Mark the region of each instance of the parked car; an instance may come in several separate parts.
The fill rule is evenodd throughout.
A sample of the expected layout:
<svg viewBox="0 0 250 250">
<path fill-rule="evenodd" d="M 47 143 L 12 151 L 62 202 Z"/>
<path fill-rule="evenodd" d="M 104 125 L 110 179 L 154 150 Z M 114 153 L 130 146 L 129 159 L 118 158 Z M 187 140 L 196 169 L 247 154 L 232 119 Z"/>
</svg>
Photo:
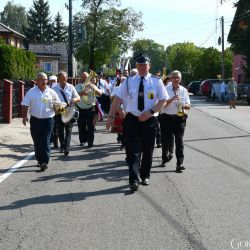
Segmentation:
<svg viewBox="0 0 250 250">
<path fill-rule="evenodd" d="M 199 93 L 200 86 L 202 81 L 192 81 L 192 82 L 188 84 L 187 88 L 188 92 L 195 94 L 193 95 L 198 95 Z"/>
<path fill-rule="evenodd" d="M 208 97 L 211 97 L 212 85 L 214 83 L 219 83 L 223 81 L 225 81 L 226 84 L 228 81 L 229 80 L 215 79 L 207 79 L 203 81 L 202 82 L 200 86 L 200 89 L 199 90 L 200 94 Z"/>
</svg>

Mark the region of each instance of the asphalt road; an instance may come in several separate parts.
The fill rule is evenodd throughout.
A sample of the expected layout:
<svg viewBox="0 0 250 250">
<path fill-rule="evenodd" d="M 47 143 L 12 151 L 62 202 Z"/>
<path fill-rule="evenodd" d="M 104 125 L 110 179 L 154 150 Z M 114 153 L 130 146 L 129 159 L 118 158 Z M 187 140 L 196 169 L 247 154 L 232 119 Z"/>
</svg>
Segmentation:
<svg viewBox="0 0 250 250">
<path fill-rule="evenodd" d="M 222 250 L 232 249 L 242 242 L 250 245 L 250 234 L 249 221 L 250 215 L 249 182 L 250 172 L 249 168 L 250 154 L 249 146 L 250 140 L 250 125 L 244 122 L 240 122 L 237 117 L 242 113 L 246 116 L 250 114 L 249 109 L 228 110 L 227 106 L 217 106 L 205 102 L 199 98 L 193 98 L 193 107 L 189 114 L 185 136 L 185 164 L 186 170 L 182 173 L 174 173 L 176 161 L 172 160 L 165 168 L 160 168 L 161 156 L 161 149 L 155 149 L 152 172 L 149 186 L 140 186 L 138 193 L 131 194 L 128 187 L 128 171 L 124 163 L 125 153 L 119 149 L 120 145 L 116 143 L 116 136 L 110 133 L 104 129 L 104 123 L 98 123 L 94 147 L 90 149 L 79 146 L 76 126 L 73 133 L 72 145 L 69 157 L 62 156 L 58 151 L 52 150 L 51 162 L 48 170 L 42 173 L 35 167 L 36 161 L 32 158 L 0 184 L 0 249 L 99 249 L 111 250 L 124 249 L 162 249 L 166 250 L 198 249 L 218 249 Z M 229 117 L 225 122 L 222 117 L 212 115 L 215 109 Z"/>
</svg>

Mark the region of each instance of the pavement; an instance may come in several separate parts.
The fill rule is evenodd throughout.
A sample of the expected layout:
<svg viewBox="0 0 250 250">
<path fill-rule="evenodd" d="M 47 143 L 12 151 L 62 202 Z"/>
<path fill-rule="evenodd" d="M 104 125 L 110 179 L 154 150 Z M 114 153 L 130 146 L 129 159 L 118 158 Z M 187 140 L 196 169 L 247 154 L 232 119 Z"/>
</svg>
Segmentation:
<svg viewBox="0 0 250 250">
<path fill-rule="evenodd" d="M 33 151 L 33 144 L 32 139 L 30 135 L 30 130 L 29 123 L 26 127 L 22 123 L 22 119 L 20 118 L 13 119 L 11 124 L 0 124 L 0 170 L 8 169 L 24 158 Z M 216 102 L 208 102 L 204 97 L 198 96 L 191 96 L 192 109 L 194 108 L 210 115 L 217 119 L 221 120 L 238 128 L 250 134 L 250 106 L 242 104 L 237 106 L 236 105 L 236 109 L 229 109 L 229 106 L 227 104 L 223 104 Z"/>
</svg>

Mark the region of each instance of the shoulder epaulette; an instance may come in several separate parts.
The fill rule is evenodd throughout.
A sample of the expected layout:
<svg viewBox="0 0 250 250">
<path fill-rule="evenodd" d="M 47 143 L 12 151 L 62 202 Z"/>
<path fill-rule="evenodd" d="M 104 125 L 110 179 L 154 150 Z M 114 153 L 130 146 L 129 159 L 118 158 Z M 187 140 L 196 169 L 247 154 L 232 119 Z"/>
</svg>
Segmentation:
<svg viewBox="0 0 250 250">
<path fill-rule="evenodd" d="M 156 75 L 151 75 L 151 76 L 156 78 L 159 79 L 160 79 L 160 77 Z"/>
</svg>

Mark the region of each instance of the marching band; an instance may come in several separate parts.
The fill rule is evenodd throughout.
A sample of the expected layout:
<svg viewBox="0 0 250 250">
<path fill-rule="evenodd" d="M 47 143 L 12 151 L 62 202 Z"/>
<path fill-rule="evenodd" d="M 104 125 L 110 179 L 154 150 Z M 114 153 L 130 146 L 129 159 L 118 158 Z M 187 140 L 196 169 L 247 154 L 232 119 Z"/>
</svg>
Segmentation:
<svg viewBox="0 0 250 250">
<path fill-rule="evenodd" d="M 141 54 L 135 58 L 136 68 L 131 71 L 129 76 L 126 71 L 118 70 L 117 75 L 113 80 L 106 79 L 101 71 L 97 74 L 93 71 L 82 73 L 82 82 L 74 86 L 67 82 L 67 72 L 60 71 L 57 78 L 53 75 L 49 80 L 55 80 L 47 85 L 47 74 L 39 73 L 37 77 L 37 86 L 27 92 L 22 103 L 23 111 L 23 125 L 28 121 L 28 109 L 30 110 L 32 126 L 31 133 L 33 139 L 37 164 L 43 172 L 48 167 L 50 148 L 50 143 L 54 141 L 54 146 L 58 148 L 57 139 L 59 137 L 60 150 L 65 156 L 69 155 L 71 135 L 73 125 L 76 121 L 78 128 L 80 146 L 87 145 L 91 148 L 94 144 L 94 136 L 96 117 L 100 120 L 107 116 L 105 128 L 118 135 L 117 141 L 121 143 L 121 150 L 125 147 L 126 159 L 129 175 L 129 183 L 131 191 L 137 191 L 140 185 L 149 185 L 155 141 L 162 152 L 162 167 L 173 158 L 173 144 L 175 140 L 176 172 L 182 172 L 185 168 L 183 164 L 184 158 L 184 150 L 183 139 L 187 117 L 186 111 L 190 109 L 190 102 L 187 90 L 181 84 L 181 72 L 176 70 L 162 79 L 149 73 L 150 67 L 150 59 L 146 54 Z M 46 139 L 42 139 L 36 129 L 42 130 L 41 123 L 46 123 Z M 42 109 L 40 102 L 47 107 Z M 171 80 L 170 84 L 166 83 L 166 79 Z"/>
</svg>

